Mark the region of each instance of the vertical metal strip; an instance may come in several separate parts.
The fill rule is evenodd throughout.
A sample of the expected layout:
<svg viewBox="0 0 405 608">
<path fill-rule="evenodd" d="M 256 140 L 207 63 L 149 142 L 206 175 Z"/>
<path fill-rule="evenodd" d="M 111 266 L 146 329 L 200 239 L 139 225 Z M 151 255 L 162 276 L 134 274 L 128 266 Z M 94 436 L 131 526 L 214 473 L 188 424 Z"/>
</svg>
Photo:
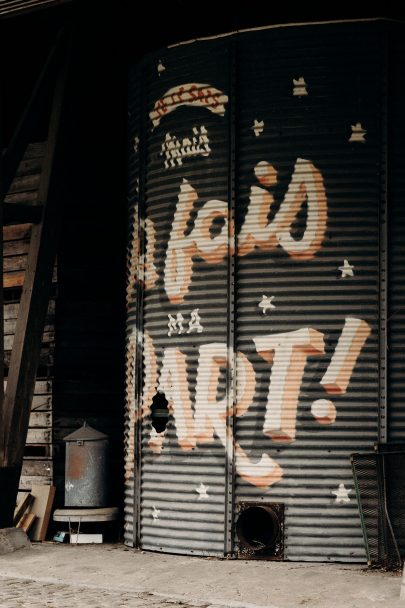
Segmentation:
<svg viewBox="0 0 405 608">
<path fill-rule="evenodd" d="M 389 65 L 388 48 L 388 35 L 384 32 L 383 45 L 384 60 L 383 65 L 383 77 L 381 123 L 381 192 L 379 216 L 379 338 L 379 443 L 386 443 L 388 434 L 387 423 L 388 418 L 387 405 L 387 355 L 388 351 L 387 336 L 387 309 L 388 287 L 388 255 L 387 251 L 388 239 L 388 117 L 388 87 L 389 83 L 388 76 Z"/>
<path fill-rule="evenodd" d="M 135 376 L 135 400 L 136 406 L 134 438 L 134 547 L 140 547 L 141 490 L 142 458 L 142 409 L 143 365 L 143 308 L 145 245 L 144 212 L 144 202 L 146 174 L 146 141 L 147 109 L 145 89 L 145 67 L 142 68 L 139 79 L 141 115 L 139 137 L 139 177 L 137 219 L 138 238 L 137 259 L 136 306 L 137 311 L 136 318 L 136 354 L 135 363 L 136 367 Z"/>
<path fill-rule="evenodd" d="M 228 185 L 228 274 L 227 333 L 228 364 L 227 377 L 227 415 L 226 420 L 227 430 L 225 495 L 225 554 L 230 556 L 233 552 L 233 528 L 234 494 L 235 462 L 234 438 L 236 407 L 236 351 L 235 328 L 235 257 L 236 251 L 235 216 L 235 199 L 236 195 L 235 172 L 235 103 L 236 97 L 235 93 L 236 67 L 236 41 L 232 40 L 228 46 L 229 52 L 229 115 L 228 126 L 229 130 Z"/>
<path fill-rule="evenodd" d="M 363 510 L 360 490 L 358 480 L 358 475 L 357 475 L 355 455 L 351 455 L 350 459 L 351 463 L 352 470 L 358 509 L 364 542 L 365 549 L 366 553 L 367 563 L 370 567 L 373 563 L 370 553 L 370 547 L 368 537 L 367 528 L 364 516 L 364 512 Z"/>
</svg>

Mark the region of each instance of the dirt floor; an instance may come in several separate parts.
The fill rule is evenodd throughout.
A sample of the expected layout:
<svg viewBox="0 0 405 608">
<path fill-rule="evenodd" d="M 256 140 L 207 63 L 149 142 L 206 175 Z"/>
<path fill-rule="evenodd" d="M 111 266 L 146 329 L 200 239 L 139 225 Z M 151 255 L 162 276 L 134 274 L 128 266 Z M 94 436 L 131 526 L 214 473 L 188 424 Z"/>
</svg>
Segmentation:
<svg viewBox="0 0 405 608">
<path fill-rule="evenodd" d="M 358 565 L 228 560 L 167 555 L 133 550 L 120 545 L 67 545 L 43 543 L 0 557 L 0 608 L 68 608 L 75 607 L 92 608 L 172 608 L 177 605 L 186 608 L 374 608 L 405 608 L 405 601 L 399 601 L 402 576 L 389 573 L 370 571 Z"/>
</svg>

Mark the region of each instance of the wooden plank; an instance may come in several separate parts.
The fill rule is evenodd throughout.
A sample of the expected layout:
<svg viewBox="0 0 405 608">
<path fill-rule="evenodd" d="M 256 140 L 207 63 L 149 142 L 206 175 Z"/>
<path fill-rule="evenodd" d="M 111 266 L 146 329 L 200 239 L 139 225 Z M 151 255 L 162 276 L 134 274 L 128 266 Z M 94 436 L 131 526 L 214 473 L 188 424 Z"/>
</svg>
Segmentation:
<svg viewBox="0 0 405 608">
<path fill-rule="evenodd" d="M 28 150 L 28 147 L 23 159 L 20 163 L 16 172 L 15 176 L 23 176 L 33 174 L 39 174 L 42 169 L 42 159 L 43 155 L 35 158 L 28 158 L 27 154 Z"/>
<path fill-rule="evenodd" d="M 16 527 L 19 528 L 23 529 L 26 533 L 28 533 L 37 518 L 37 517 L 34 513 L 30 512 L 31 513 L 26 513 L 17 524 Z"/>
<path fill-rule="evenodd" d="M 52 392 L 53 388 L 52 378 L 50 378 L 45 380 L 41 380 L 37 379 L 35 383 L 34 390 L 34 395 L 41 396 L 45 396 L 47 395 L 52 396 Z M 6 389 L 7 381 L 5 378 L 4 383 L 4 389 Z"/>
<path fill-rule="evenodd" d="M 26 223 L 22 224 L 3 226 L 3 238 L 5 242 L 8 241 L 18 240 L 25 239 L 29 240 L 31 232 L 32 224 L 30 223 Z"/>
<path fill-rule="evenodd" d="M 50 331 L 48 332 L 44 332 L 42 336 L 42 345 L 49 344 L 55 341 L 55 335 L 54 331 Z M 13 344 L 14 340 L 14 334 L 9 334 L 11 335 L 5 335 L 4 340 L 4 350 L 7 351 L 11 351 L 12 349 Z"/>
<path fill-rule="evenodd" d="M 35 411 L 31 411 L 29 422 L 30 429 L 39 428 L 52 428 L 52 417 L 51 412 Z"/>
<path fill-rule="evenodd" d="M 19 272 L 4 274 L 3 277 L 3 288 L 11 288 L 22 287 L 24 283 L 25 273 L 25 271 L 17 271 Z"/>
<path fill-rule="evenodd" d="M 19 303 L 13 303 L 5 304 L 4 309 L 4 316 L 6 320 L 12 319 L 16 320 L 18 316 L 18 312 L 20 304 Z M 49 301 L 47 315 L 53 318 L 55 313 L 55 300 L 53 299 Z"/>
<path fill-rule="evenodd" d="M 31 408 L 31 412 L 36 411 L 51 411 L 52 409 L 52 395 L 34 395 L 32 402 Z"/>
<path fill-rule="evenodd" d="M 52 460 L 46 459 L 37 459 L 28 457 L 24 459 L 22 470 L 22 476 L 29 477 L 52 477 L 53 465 Z M 39 485 L 38 481 L 36 485 Z"/>
<path fill-rule="evenodd" d="M 38 518 L 33 527 L 31 536 L 32 540 L 41 541 L 45 540 L 52 508 L 56 489 L 55 486 L 46 486 L 32 485 L 31 492 L 35 499 L 33 504 L 31 510 Z"/>
<path fill-rule="evenodd" d="M 8 194 L 38 190 L 40 178 L 40 171 L 39 173 L 20 176 L 16 176 L 13 180 L 11 185 L 8 191 Z"/>
<path fill-rule="evenodd" d="M 3 275 L 3 288 L 12 288 L 23 287 L 24 283 L 26 271 L 18 271 L 16 272 L 11 272 Z M 57 282 L 57 269 L 55 268 L 51 278 L 53 283 Z"/>
<path fill-rule="evenodd" d="M 32 485 L 37 485 L 50 486 L 52 482 L 51 476 L 34 476 L 21 476 L 19 482 L 19 488 L 24 490 L 31 491 Z"/>
<path fill-rule="evenodd" d="M 4 257 L 3 268 L 3 272 L 5 273 L 22 270 L 25 270 L 27 261 L 27 255 L 14 255 L 12 256 Z"/>
<path fill-rule="evenodd" d="M 42 142 L 28 143 L 23 159 L 40 159 L 44 157 L 46 152 L 46 141 Z"/>
<path fill-rule="evenodd" d="M 48 428 L 33 429 L 29 428 L 27 434 L 26 443 L 27 445 L 34 444 L 32 445 L 46 444 L 50 444 L 52 441 L 52 431 Z"/>
<path fill-rule="evenodd" d="M 15 255 L 9 256 L 4 258 L 3 271 L 5 274 L 14 272 L 22 270 L 26 270 L 27 262 L 27 255 Z M 55 269 L 55 278 L 56 276 L 56 267 Z"/>
<path fill-rule="evenodd" d="M 54 362 L 54 349 L 48 345 L 47 347 L 40 350 L 39 357 L 38 366 L 44 366 L 49 367 L 53 366 Z M 12 351 L 4 351 L 4 356 L 3 358 L 4 362 L 4 366 L 9 369 L 11 365 L 11 359 Z M 45 373 L 42 375 L 51 375 L 50 372 Z"/>
<path fill-rule="evenodd" d="M 21 204 L 28 206 L 26 207 L 33 206 L 37 206 L 39 198 L 38 190 L 34 191 L 22 192 L 11 194 L 7 194 L 4 200 L 4 204 L 9 205 L 11 209 L 12 205 Z M 28 208 L 27 212 L 30 210 Z"/>
<path fill-rule="evenodd" d="M 16 319 L 12 319 L 8 320 L 5 320 L 4 325 L 4 331 L 5 335 L 9 336 L 10 335 L 14 335 L 16 326 Z M 46 320 L 46 324 L 44 328 L 44 335 L 51 332 L 54 332 L 55 328 L 55 326 L 54 319 L 47 318 Z"/>
<path fill-rule="evenodd" d="M 21 502 L 18 503 L 16 508 L 14 512 L 14 519 L 13 521 L 14 525 L 18 524 L 18 523 L 28 508 L 30 507 L 34 500 L 34 498 L 31 493 L 26 493 L 21 501 Z"/>
<path fill-rule="evenodd" d="M 34 395 L 52 395 L 53 387 L 53 378 L 49 378 L 45 380 L 41 380 L 37 379 L 35 383 L 34 390 Z"/>
<path fill-rule="evenodd" d="M 4 258 L 19 255 L 27 255 L 29 247 L 29 239 L 24 240 L 16 240 L 12 241 L 4 242 L 3 249 L 3 254 Z"/>
</svg>

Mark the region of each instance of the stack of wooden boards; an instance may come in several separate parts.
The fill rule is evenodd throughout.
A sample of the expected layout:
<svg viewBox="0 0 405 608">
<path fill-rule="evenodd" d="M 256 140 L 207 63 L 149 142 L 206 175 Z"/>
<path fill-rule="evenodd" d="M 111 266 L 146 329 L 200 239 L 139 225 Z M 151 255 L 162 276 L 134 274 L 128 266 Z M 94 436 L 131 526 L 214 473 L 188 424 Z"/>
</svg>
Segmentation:
<svg viewBox="0 0 405 608">
<path fill-rule="evenodd" d="M 38 486 L 33 485 L 30 491 L 20 493 L 18 503 L 15 510 L 14 517 L 14 525 L 19 528 L 22 528 L 29 536 L 32 541 L 45 541 L 55 494 L 55 486 Z"/>
<path fill-rule="evenodd" d="M 53 277 L 54 284 L 42 340 L 40 359 L 35 387 L 21 479 L 20 488 L 29 489 L 32 484 L 49 485 L 53 483 L 53 443 L 52 430 L 53 418 L 52 411 L 53 373 L 55 338 L 56 269 Z M 26 219 L 22 217 L 3 226 L 3 240 L 4 334 L 4 353 L 5 381 L 7 378 L 22 289 L 24 281 L 32 226 L 28 215 Z M 38 204 L 38 192 L 45 148 L 45 143 L 35 143 L 28 146 L 5 199 L 8 205 L 18 204 L 26 208 L 28 214 L 30 209 Z"/>
</svg>

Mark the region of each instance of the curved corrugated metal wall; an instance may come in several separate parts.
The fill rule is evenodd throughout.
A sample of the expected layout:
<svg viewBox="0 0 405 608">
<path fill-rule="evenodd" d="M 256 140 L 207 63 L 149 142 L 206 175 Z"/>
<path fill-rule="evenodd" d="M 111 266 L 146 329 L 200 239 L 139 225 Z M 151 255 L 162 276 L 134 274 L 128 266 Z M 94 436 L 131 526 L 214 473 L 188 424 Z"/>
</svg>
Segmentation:
<svg viewBox="0 0 405 608">
<path fill-rule="evenodd" d="M 139 171 L 141 98 L 139 84 L 140 80 L 139 70 L 135 69 L 130 75 L 128 90 L 129 101 L 128 108 L 128 234 L 127 261 L 127 292 L 126 297 L 127 315 L 126 348 L 126 409 L 124 433 L 125 470 L 124 487 L 124 513 L 125 517 L 124 534 L 125 542 L 132 547 L 136 542 L 134 526 L 135 484 L 134 472 L 135 462 L 135 435 L 138 406 L 136 397 L 137 355 L 137 329 L 139 321 L 138 306 L 139 284 L 137 280 L 139 269 L 139 223 L 138 219 L 139 201 L 139 184 L 140 180 Z"/>
<path fill-rule="evenodd" d="M 146 68 L 146 105 L 150 114 L 159 98 L 168 108 L 160 117 L 150 117 L 147 132 L 146 177 L 143 212 L 145 220 L 145 286 L 143 306 L 144 368 L 141 491 L 141 544 L 145 549 L 174 551 L 180 553 L 223 554 L 225 453 L 221 445 L 208 431 L 204 450 L 193 449 L 195 442 L 191 406 L 197 390 L 197 368 L 201 371 L 199 378 L 201 392 L 210 380 L 201 360 L 204 346 L 211 342 L 226 344 L 227 322 L 227 274 L 226 251 L 222 253 L 196 251 L 193 242 L 196 220 L 211 199 L 219 199 L 227 217 L 228 184 L 228 127 L 226 117 L 209 111 L 202 106 L 181 105 L 189 83 L 195 83 L 192 95 L 206 100 L 208 93 L 203 86 L 206 82 L 220 90 L 227 88 L 227 45 L 221 42 L 181 47 L 150 60 Z M 166 430 L 157 437 L 151 423 L 150 408 L 159 388 L 166 396 L 171 412 Z M 226 230 L 219 215 L 214 222 L 219 240 Z M 209 421 L 209 405 L 202 401 L 200 415 Z"/>
<path fill-rule="evenodd" d="M 388 195 L 389 255 L 388 274 L 389 294 L 388 327 L 389 351 L 388 349 L 389 375 L 388 437 L 391 442 L 403 442 L 405 438 L 405 322 L 405 283 L 404 279 L 405 257 L 405 177 L 404 168 L 405 164 L 403 143 L 405 135 L 405 125 L 403 119 L 403 105 L 405 97 L 405 84 L 403 79 L 395 77 L 396 71 L 405 59 L 405 50 L 403 40 L 402 28 L 392 25 L 389 38 L 391 75 L 388 96 L 389 128 L 388 135 L 389 148 L 388 161 L 389 180 Z"/>
<path fill-rule="evenodd" d="M 141 108 L 140 143 L 141 153 L 139 241 L 131 223 L 130 268 L 136 264 L 135 249 L 140 248 L 138 299 L 132 297 L 135 275 L 130 269 L 128 398 L 127 541 L 151 550 L 219 556 L 235 551 L 234 524 L 241 500 L 285 503 L 285 559 L 362 561 L 365 556 L 350 464 L 349 453 L 370 449 L 378 439 L 380 290 L 379 251 L 382 177 L 384 72 L 383 23 L 371 22 L 276 28 L 180 45 L 146 58 L 135 94 L 131 88 L 131 126 L 136 107 Z M 130 205 L 136 202 L 133 186 L 136 166 L 130 163 Z M 138 454 L 135 482 L 132 478 L 135 441 Z M 157 432 L 153 425 L 167 422 L 164 432 Z M 139 534 L 133 533 L 132 520 L 139 526 Z M 131 483 L 135 485 L 135 516 Z M 136 431 L 136 411 L 141 421 Z"/>
<path fill-rule="evenodd" d="M 236 500 L 262 500 L 285 503 L 285 554 L 289 559 L 358 560 L 365 557 L 349 457 L 351 452 L 369 449 L 378 438 L 378 233 L 380 182 L 381 127 L 380 123 L 382 62 L 379 44 L 379 26 L 353 24 L 281 29 L 241 35 L 239 44 L 238 121 L 238 209 L 239 247 L 242 251 L 249 231 L 256 239 L 256 248 L 238 258 L 237 285 L 237 348 L 248 357 L 256 373 L 256 389 L 252 404 L 236 424 L 236 439 L 253 462 L 260 463 L 264 454 L 275 461 L 237 478 Z M 250 209 L 264 196 L 274 197 L 266 203 L 271 225 L 281 224 L 280 217 L 289 202 L 294 182 L 307 188 L 291 226 L 291 237 L 308 245 L 300 248 L 276 235 L 271 246 L 271 233 L 258 238 L 257 219 Z M 367 340 L 356 361 L 347 387 L 328 391 L 321 382 L 339 343 L 342 348 L 340 360 L 346 366 L 343 349 L 350 348 L 355 324 Z M 360 122 L 367 131 L 364 141 L 350 141 L 352 125 Z M 250 128 L 255 120 L 265 123 L 257 138 Z M 267 484 L 265 472 L 273 465 L 280 467 Z M 271 308 L 259 308 L 263 296 L 269 298 Z M 293 83 L 302 79 L 306 84 L 301 90 Z M 343 273 L 344 259 L 352 268 Z"/>
</svg>

